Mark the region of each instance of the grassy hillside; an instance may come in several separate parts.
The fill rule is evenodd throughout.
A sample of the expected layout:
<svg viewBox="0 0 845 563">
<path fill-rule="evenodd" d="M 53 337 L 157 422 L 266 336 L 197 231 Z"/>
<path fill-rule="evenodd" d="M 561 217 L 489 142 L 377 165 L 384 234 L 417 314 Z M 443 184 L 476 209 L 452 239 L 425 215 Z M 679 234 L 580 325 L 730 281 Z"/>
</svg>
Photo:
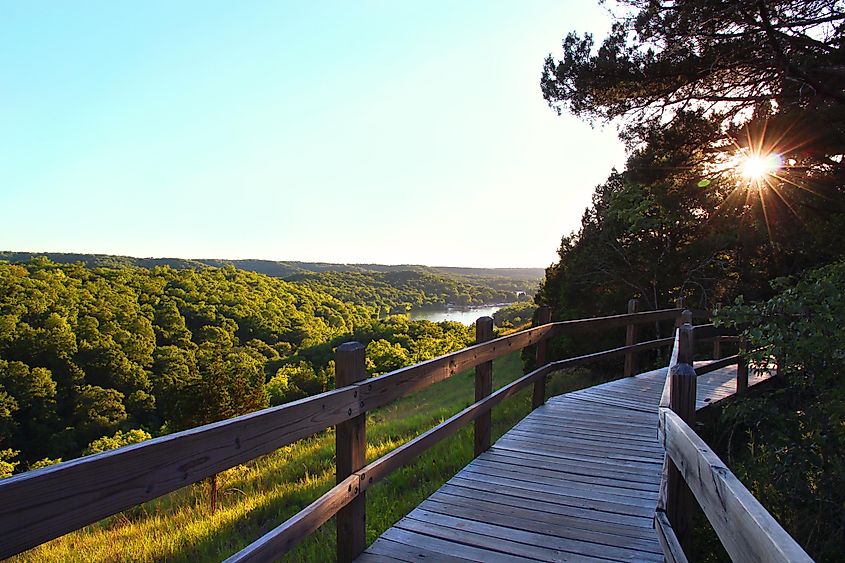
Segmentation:
<svg viewBox="0 0 845 563">
<path fill-rule="evenodd" d="M 207 507 L 207 487 L 203 484 L 194 485 L 107 519 L 18 556 L 17 561 L 70 561 L 163 560 L 178 561 L 219 560 L 242 548 L 298 511 L 331 487 L 334 481 L 334 432 L 328 431 L 311 438 L 300 441 L 262 458 L 224 473 L 220 478 L 222 494 L 217 512 L 212 516 Z M 413 464 L 396 472 L 368 492 L 368 543 L 373 540 L 464 466 L 472 458 L 472 434 L 469 426 L 423 455 Z M 448 380 L 423 390 L 368 415 L 368 461 L 377 458 L 440 422 L 472 402 L 474 385 L 473 372 L 463 372 Z M 334 559 L 335 531 L 333 520 L 300 545 L 285 559 L 292 561 L 325 561 Z M 494 410 L 494 439 L 530 412 L 530 389 L 506 401 Z M 523 373 L 519 353 L 513 353 L 496 361 L 494 367 L 494 387 L 500 387 Z M 549 386 L 550 395 L 589 385 L 591 380 L 583 371 L 556 375 Z"/>
</svg>

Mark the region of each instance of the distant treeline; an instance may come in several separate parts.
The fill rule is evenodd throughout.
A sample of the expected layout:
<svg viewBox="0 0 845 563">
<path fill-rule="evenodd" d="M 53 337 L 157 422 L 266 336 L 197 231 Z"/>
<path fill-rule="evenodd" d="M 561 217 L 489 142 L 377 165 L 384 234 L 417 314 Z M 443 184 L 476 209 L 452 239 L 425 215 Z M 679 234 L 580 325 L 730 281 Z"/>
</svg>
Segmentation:
<svg viewBox="0 0 845 563">
<path fill-rule="evenodd" d="M 412 309 L 425 306 L 450 304 L 463 306 L 513 302 L 519 300 L 531 300 L 524 291 L 525 283 L 508 279 L 478 280 L 471 282 L 466 278 L 458 278 L 417 271 L 398 271 L 385 273 L 359 272 L 332 272 L 294 276 L 287 279 L 303 286 L 328 293 L 344 301 L 373 307 L 379 314 L 404 313 Z"/>
<path fill-rule="evenodd" d="M 511 289 L 533 293 L 544 272 L 543 268 L 490 268 L 434 267 L 419 265 L 346 264 L 313 262 L 256 260 L 248 259 L 234 260 L 208 259 L 146 258 L 99 254 L 0 251 L 0 260 L 16 263 L 42 256 L 61 264 L 82 263 L 88 267 L 145 267 L 168 266 L 175 269 L 200 269 L 210 267 L 224 268 L 228 266 L 282 278 L 305 274 L 331 272 L 379 273 L 410 271 L 442 276 L 469 278 L 472 282 L 485 284 L 498 289 Z"/>
<path fill-rule="evenodd" d="M 206 423 L 319 392 L 333 386 L 332 350 L 339 342 L 355 339 L 367 345 L 368 370 L 373 375 L 462 348 L 473 341 L 473 330 L 458 323 L 411 322 L 404 316 L 376 319 L 381 309 L 403 296 L 385 281 L 364 298 L 359 293 L 372 280 L 385 280 L 373 274 L 320 276 L 295 283 L 231 267 L 176 270 L 170 267 L 89 268 L 79 264 L 57 264 L 43 257 L 21 264 L 0 263 L 0 476 L 156 435 Z M 403 277 L 425 303 L 433 301 L 424 289 L 438 286 L 433 276 L 407 273 Z M 350 300 L 336 298 L 349 291 Z"/>
</svg>

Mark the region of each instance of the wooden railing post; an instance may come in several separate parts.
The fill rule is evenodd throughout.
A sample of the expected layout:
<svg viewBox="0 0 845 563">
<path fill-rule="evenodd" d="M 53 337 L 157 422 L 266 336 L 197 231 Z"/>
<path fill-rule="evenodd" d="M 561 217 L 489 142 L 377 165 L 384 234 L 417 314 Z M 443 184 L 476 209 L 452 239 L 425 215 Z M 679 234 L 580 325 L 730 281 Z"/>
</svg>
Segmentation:
<svg viewBox="0 0 845 563">
<path fill-rule="evenodd" d="M 339 511 L 336 516 L 337 532 L 337 563 L 349 563 L 364 551 L 366 544 L 366 500 L 365 493 L 361 492 L 346 506 Z M 336 426 L 336 482 L 340 483 L 352 474 L 366 465 L 366 413 L 357 416 Z M 335 385 L 339 388 L 366 379 L 365 347 L 359 342 L 348 342 L 337 347 L 335 355 Z"/>
<path fill-rule="evenodd" d="M 491 447 L 491 412 L 489 411 L 477 418 L 474 425 L 474 453 L 476 457 Z M 479 365 L 475 369 L 475 401 L 477 402 L 489 396 L 492 392 L 492 376 L 493 364 L 492 360 Z M 476 343 L 481 343 L 493 339 L 493 319 L 488 316 L 478 318 L 475 324 L 476 332 Z"/>
<path fill-rule="evenodd" d="M 638 354 L 632 350 L 625 353 L 624 373 L 625 377 L 635 375 L 638 371 Z M 626 346 L 631 346 L 637 343 L 637 325 L 632 323 L 627 325 L 626 332 Z M 632 314 L 639 311 L 639 301 L 636 299 L 629 299 L 627 307 L 627 313 Z"/>
<path fill-rule="evenodd" d="M 746 341 L 743 339 L 739 339 L 739 356 L 737 366 L 736 395 L 742 395 L 748 390 L 748 359 L 746 354 L 747 348 Z"/>
<path fill-rule="evenodd" d="M 694 426 L 696 401 L 696 374 L 691 364 L 692 356 L 692 326 L 686 323 L 680 330 L 678 363 L 670 369 L 670 409 L 676 413 L 690 426 Z M 671 459 L 669 465 L 666 510 L 669 520 L 685 552 L 690 554 L 693 510 L 695 505 L 695 500 L 682 475 Z"/>
<path fill-rule="evenodd" d="M 684 363 L 694 366 L 694 333 L 692 325 L 692 313 L 688 310 L 684 310 L 681 317 L 682 324 L 679 328 L 679 346 L 678 363 Z"/>
<path fill-rule="evenodd" d="M 722 355 L 722 345 L 721 337 L 717 336 L 713 342 L 713 359 L 716 360 L 721 359 Z"/>
<path fill-rule="evenodd" d="M 542 377 L 535 382 L 533 391 L 532 402 L 532 410 L 544 404 L 545 398 L 546 377 Z M 544 339 L 537 343 L 536 352 L 536 359 L 535 366 L 539 367 L 548 363 L 548 340 Z M 547 306 L 542 306 L 537 310 L 536 317 L 538 326 L 551 322 L 551 309 Z"/>
</svg>

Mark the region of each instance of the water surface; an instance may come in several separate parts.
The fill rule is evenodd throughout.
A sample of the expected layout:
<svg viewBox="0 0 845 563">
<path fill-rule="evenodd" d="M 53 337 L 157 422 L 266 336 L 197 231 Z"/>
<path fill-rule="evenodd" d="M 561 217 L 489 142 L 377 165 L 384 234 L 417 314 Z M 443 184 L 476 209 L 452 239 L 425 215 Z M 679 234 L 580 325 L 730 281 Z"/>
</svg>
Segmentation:
<svg viewBox="0 0 845 563">
<path fill-rule="evenodd" d="M 498 304 L 494 305 L 490 305 L 470 307 L 448 307 L 428 308 L 416 310 L 411 310 L 408 314 L 411 320 L 426 320 L 434 322 L 451 321 L 459 322 L 466 325 L 472 325 L 480 316 L 492 316 L 492 314 L 508 304 Z"/>
</svg>

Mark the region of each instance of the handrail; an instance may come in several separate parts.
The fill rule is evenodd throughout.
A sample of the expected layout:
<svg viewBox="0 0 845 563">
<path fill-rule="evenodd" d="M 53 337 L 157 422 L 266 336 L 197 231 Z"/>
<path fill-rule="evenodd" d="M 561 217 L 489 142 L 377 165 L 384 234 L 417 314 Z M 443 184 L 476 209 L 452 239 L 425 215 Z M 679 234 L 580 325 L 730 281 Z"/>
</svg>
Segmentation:
<svg viewBox="0 0 845 563">
<path fill-rule="evenodd" d="M 509 353 L 557 336 L 673 319 L 680 315 L 681 308 L 652 311 L 550 323 L 485 342 L 411 366 L 311 397 L 109 451 L 65 462 L 0 480 L 0 558 L 13 555 L 121 511 L 171 492 L 373 410 L 407 394 Z M 666 345 L 670 339 L 661 339 L 556 362 L 550 372 L 570 365 Z M 498 394 L 503 388 L 479 402 L 490 407 L 507 395 Z M 536 370 L 516 381 L 523 385 L 540 377 Z M 329 512 L 335 513 L 339 505 L 332 500 Z M 299 527 L 309 529 L 312 516 Z M 324 503 L 317 508 L 324 510 L 329 506 Z"/>
<path fill-rule="evenodd" d="M 659 429 L 661 441 L 667 453 L 679 468 L 685 480 L 733 561 L 793 562 L 812 562 L 811 558 L 768 512 L 697 434 L 679 416 L 669 409 L 660 409 L 660 422 Z"/>
<path fill-rule="evenodd" d="M 692 334 L 697 339 L 723 339 L 731 332 L 709 325 L 696 326 L 685 325 L 678 329 L 661 400 L 658 409 L 658 436 L 666 453 L 660 484 L 660 490 L 654 518 L 654 526 L 667 561 L 687 562 L 680 535 L 689 533 L 689 507 L 684 504 L 684 493 L 679 483 L 685 483 L 709 520 L 726 551 L 734 561 L 806 562 L 813 561 L 798 544 L 765 509 L 676 411 L 695 410 L 695 379 L 698 375 L 737 363 L 737 393 L 747 387 L 746 353 L 741 347 L 740 354 L 712 362 L 696 371 L 692 368 Z M 692 381 L 692 393 L 685 398 L 671 391 L 676 382 Z M 673 515 L 667 511 L 670 505 L 675 512 L 684 511 L 676 516 L 680 522 L 673 522 Z M 689 363 L 678 363 L 679 358 L 685 358 Z M 684 400 L 691 401 L 692 405 L 679 403 Z M 685 340 L 685 332 L 691 336 Z"/>
<path fill-rule="evenodd" d="M 454 434 L 460 429 L 490 410 L 502 401 L 551 373 L 614 356 L 624 355 L 629 349 L 642 350 L 668 345 L 672 342 L 671 338 L 654 340 L 601 352 L 561 360 L 544 365 L 502 387 L 483 399 L 475 402 L 446 420 L 367 465 L 355 474 L 358 478 L 351 481 L 353 489 L 339 485 L 330 490 L 304 510 L 315 513 L 323 507 L 330 506 L 336 510 L 347 504 L 358 494 L 367 490 L 369 486 L 385 478 L 393 471 L 405 465 L 442 440 Z M 296 545 L 305 536 L 298 527 L 302 518 L 299 513 L 269 532 L 240 552 L 227 559 L 227 563 L 270 560 L 285 553 Z M 314 518 L 309 533 L 321 525 L 334 514 L 323 509 L 319 522 Z"/>
<path fill-rule="evenodd" d="M 668 408 L 670 401 L 671 378 L 668 376 L 668 372 L 678 363 L 678 357 L 680 345 L 680 329 L 676 329 L 673 341 L 673 346 L 670 357 L 670 360 L 667 372 L 667 376 L 664 382 L 663 390 L 661 394 L 661 398 L 659 404 L 659 408 Z"/>
</svg>

